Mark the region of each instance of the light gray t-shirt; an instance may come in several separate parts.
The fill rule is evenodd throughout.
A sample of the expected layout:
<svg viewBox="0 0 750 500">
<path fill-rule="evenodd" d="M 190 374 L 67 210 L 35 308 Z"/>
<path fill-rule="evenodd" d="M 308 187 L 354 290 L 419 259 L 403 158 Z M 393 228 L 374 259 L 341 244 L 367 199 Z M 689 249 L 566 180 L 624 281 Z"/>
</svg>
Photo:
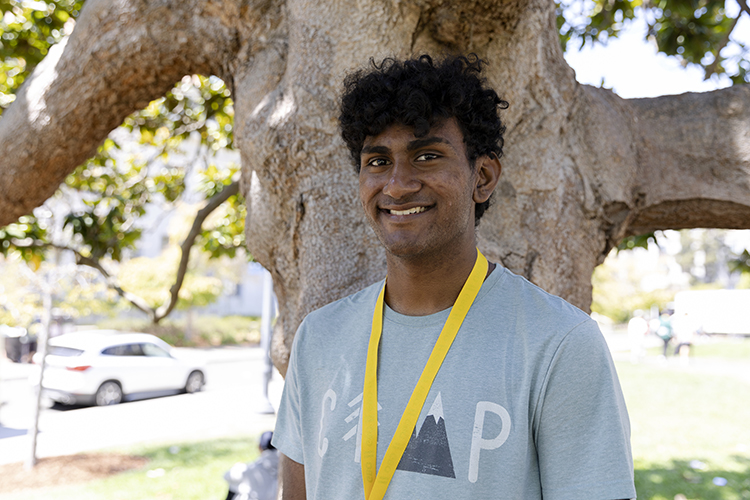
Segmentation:
<svg viewBox="0 0 750 500">
<path fill-rule="evenodd" d="M 595 322 L 580 310 L 498 266 L 485 281 L 435 379 L 409 443 L 385 495 L 385 499 L 433 500 L 480 499 L 532 499 L 609 500 L 635 497 L 628 417 L 617 376 L 607 346 Z M 273 443 L 283 454 L 304 465 L 308 500 L 348 500 L 364 498 L 360 464 L 360 415 L 367 348 L 375 302 L 383 282 L 310 313 L 299 328 L 294 342 Z M 404 316 L 386 307 L 378 368 L 378 467 L 450 310 L 422 317 Z"/>
</svg>

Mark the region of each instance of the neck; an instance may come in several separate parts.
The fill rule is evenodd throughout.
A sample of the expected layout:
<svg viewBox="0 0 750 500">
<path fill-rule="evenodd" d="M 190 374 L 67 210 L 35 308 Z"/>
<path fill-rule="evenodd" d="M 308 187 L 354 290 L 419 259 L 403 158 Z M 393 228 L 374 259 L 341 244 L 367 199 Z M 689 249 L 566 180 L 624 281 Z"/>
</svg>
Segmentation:
<svg viewBox="0 0 750 500">
<path fill-rule="evenodd" d="M 447 255 L 435 256 L 421 256 L 417 258 L 408 258 L 398 257 L 391 254 L 387 254 L 388 275 L 385 296 L 386 303 L 394 310 L 399 313 L 412 316 L 422 316 L 435 313 L 451 307 L 457 298 L 476 261 L 476 249 L 473 245 Z M 491 263 L 488 274 L 495 268 Z"/>
</svg>

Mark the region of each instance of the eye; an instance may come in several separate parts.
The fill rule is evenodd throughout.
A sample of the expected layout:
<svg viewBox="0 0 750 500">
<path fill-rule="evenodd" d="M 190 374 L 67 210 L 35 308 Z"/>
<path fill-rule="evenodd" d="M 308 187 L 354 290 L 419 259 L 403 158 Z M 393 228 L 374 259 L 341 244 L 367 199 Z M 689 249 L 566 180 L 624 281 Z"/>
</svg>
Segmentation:
<svg viewBox="0 0 750 500">
<path fill-rule="evenodd" d="M 416 161 L 430 161 L 439 158 L 439 155 L 438 155 L 434 153 L 421 153 L 416 159 Z"/>
<path fill-rule="evenodd" d="M 377 157 L 376 157 L 367 161 L 366 166 L 373 167 L 381 167 L 386 166 L 390 163 L 385 158 Z"/>
</svg>

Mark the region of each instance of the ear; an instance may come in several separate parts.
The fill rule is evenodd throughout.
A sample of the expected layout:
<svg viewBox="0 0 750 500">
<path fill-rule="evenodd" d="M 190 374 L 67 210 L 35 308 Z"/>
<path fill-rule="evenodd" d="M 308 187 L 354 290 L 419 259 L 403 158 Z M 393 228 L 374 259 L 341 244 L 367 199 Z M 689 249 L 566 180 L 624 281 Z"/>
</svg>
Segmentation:
<svg viewBox="0 0 750 500">
<path fill-rule="evenodd" d="M 501 173 L 502 167 L 500 162 L 495 154 L 478 157 L 475 164 L 476 172 L 476 182 L 473 195 L 473 201 L 476 203 L 483 203 L 488 200 L 498 183 Z"/>
</svg>

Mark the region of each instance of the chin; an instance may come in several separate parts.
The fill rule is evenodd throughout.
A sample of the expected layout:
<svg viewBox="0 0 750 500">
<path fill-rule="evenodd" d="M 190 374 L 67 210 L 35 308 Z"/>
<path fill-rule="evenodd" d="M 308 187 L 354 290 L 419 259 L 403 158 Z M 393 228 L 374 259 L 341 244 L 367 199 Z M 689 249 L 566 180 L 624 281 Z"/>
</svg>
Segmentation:
<svg viewBox="0 0 750 500">
<path fill-rule="evenodd" d="M 385 241 L 381 240 L 381 243 L 389 254 L 394 255 L 392 256 L 403 258 L 416 257 L 424 254 L 429 249 L 426 245 L 411 241 Z"/>
</svg>

